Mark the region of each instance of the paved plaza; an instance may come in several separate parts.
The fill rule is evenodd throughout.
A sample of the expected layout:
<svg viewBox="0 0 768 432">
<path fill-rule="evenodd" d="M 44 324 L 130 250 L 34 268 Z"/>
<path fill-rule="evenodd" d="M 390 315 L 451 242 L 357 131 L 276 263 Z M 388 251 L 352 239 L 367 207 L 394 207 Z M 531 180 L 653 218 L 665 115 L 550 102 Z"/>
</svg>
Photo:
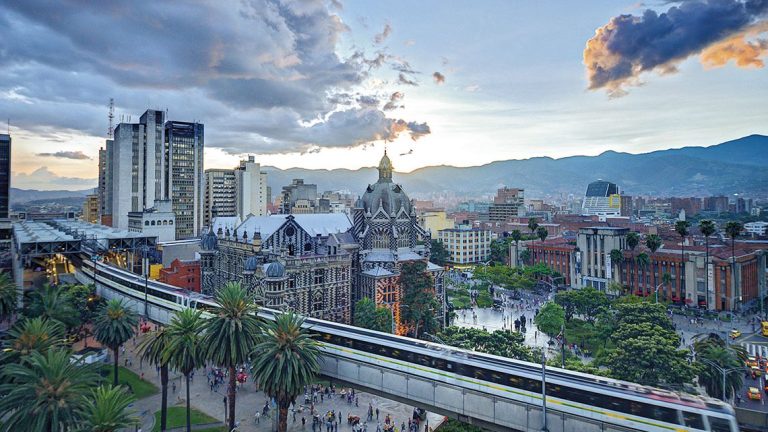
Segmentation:
<svg viewBox="0 0 768 432">
<path fill-rule="evenodd" d="M 377 428 L 375 409 L 379 410 L 379 423 L 383 424 L 386 415 L 390 415 L 399 429 L 403 423 L 407 424 L 415 407 L 361 392 L 356 392 L 357 403 L 349 403 L 338 396 L 331 398 L 325 397 L 315 405 L 316 412 L 322 415 L 332 410 L 337 413 L 339 431 L 352 431 L 353 427 L 347 424 L 348 415 L 360 416 L 361 422 L 365 422 L 369 404 L 374 411 L 373 420 L 367 423 L 367 432 L 376 432 Z M 268 400 L 264 393 L 257 390 L 254 383 L 250 380 L 239 388 L 236 400 L 237 430 L 241 432 L 263 432 L 276 430 L 276 406 L 273 406 L 267 416 L 262 416 L 257 424 L 255 417 L 256 412 L 261 412 Z M 226 383 L 219 386 L 217 390 L 211 390 L 205 371 L 201 369 L 196 372 L 190 386 L 191 401 L 193 407 L 223 422 L 225 414 L 224 398 L 227 392 Z M 129 369 L 160 387 L 160 377 L 156 368 L 147 364 L 141 365 L 134 350 L 144 336 L 138 335 L 135 342 L 128 342 L 126 346 L 127 357 L 131 363 Z M 142 432 L 150 432 L 154 424 L 154 413 L 160 409 L 160 393 L 136 402 L 134 406 L 142 421 Z M 185 402 L 183 398 L 186 392 L 183 375 L 171 371 L 169 381 L 168 406 L 184 406 Z M 295 417 L 289 413 L 288 424 L 288 431 L 312 431 L 312 417 L 309 412 L 309 407 L 302 404 L 296 410 Z M 428 412 L 426 424 L 433 429 L 443 422 L 443 416 Z M 123 360 L 126 356 L 122 354 L 120 362 L 124 364 Z M 302 427 L 302 418 L 306 419 L 306 424 Z M 337 393 L 342 389 L 337 388 Z"/>
</svg>

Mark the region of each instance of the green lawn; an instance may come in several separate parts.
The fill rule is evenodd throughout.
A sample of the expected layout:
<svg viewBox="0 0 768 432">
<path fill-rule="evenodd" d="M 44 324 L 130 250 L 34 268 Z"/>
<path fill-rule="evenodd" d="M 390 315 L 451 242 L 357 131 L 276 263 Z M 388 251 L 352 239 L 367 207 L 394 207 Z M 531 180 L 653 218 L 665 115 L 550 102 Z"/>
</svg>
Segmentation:
<svg viewBox="0 0 768 432">
<path fill-rule="evenodd" d="M 130 370 L 120 366 L 118 374 L 118 380 L 119 384 L 126 385 L 133 393 L 138 400 L 155 394 L 159 392 L 159 388 L 150 382 L 140 379 L 140 377 Z M 113 365 L 105 365 L 102 372 L 105 376 L 108 383 L 112 383 L 113 379 Z"/>
<path fill-rule="evenodd" d="M 182 427 L 186 426 L 186 410 L 185 406 L 174 406 L 168 408 L 167 425 L 167 429 Z M 192 425 L 214 423 L 222 420 L 218 420 L 192 407 L 190 415 Z M 160 432 L 160 411 L 155 412 L 155 425 L 152 432 Z M 227 427 L 221 426 L 204 429 L 205 432 L 214 432 L 225 431 Z"/>
</svg>

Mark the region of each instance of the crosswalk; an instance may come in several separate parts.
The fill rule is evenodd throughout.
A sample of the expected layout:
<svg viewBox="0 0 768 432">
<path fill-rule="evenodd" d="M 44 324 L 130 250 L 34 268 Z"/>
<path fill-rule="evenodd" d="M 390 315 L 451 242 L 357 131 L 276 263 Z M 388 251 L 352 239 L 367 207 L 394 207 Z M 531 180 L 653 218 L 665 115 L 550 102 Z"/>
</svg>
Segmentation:
<svg viewBox="0 0 768 432">
<path fill-rule="evenodd" d="M 759 356 L 764 358 L 768 358 L 768 345 L 754 344 L 745 342 L 741 342 L 740 345 L 744 347 L 747 352 L 750 356 L 755 356 L 759 355 Z"/>
</svg>

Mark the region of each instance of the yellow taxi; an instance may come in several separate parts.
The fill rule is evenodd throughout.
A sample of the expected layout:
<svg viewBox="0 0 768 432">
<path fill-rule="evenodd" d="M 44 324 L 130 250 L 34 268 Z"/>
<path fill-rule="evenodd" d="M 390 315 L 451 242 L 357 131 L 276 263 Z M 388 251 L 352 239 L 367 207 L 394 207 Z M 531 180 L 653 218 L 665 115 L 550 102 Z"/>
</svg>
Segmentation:
<svg viewBox="0 0 768 432">
<path fill-rule="evenodd" d="M 755 366 L 754 366 L 752 367 L 751 368 L 751 373 L 753 377 L 758 377 L 762 376 L 762 370 L 759 368 Z"/>
<path fill-rule="evenodd" d="M 739 337 L 742 333 L 738 330 L 736 329 L 732 329 L 729 334 L 729 335 L 731 339 L 735 339 Z"/>
<path fill-rule="evenodd" d="M 749 399 L 754 400 L 761 400 L 762 396 L 758 388 L 754 387 L 750 387 L 747 392 L 747 395 Z"/>
<path fill-rule="evenodd" d="M 746 365 L 749 367 L 754 367 L 758 366 L 758 362 L 756 357 L 754 356 L 748 356 L 746 361 Z"/>
</svg>

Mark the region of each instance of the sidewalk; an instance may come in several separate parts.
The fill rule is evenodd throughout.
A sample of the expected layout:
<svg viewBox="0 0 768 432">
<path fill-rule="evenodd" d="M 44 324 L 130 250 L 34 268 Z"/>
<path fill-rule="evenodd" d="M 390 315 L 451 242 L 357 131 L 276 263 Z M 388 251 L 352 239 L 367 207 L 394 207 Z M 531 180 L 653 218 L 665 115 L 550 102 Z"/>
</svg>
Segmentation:
<svg viewBox="0 0 768 432">
<path fill-rule="evenodd" d="M 369 404 L 375 409 L 379 408 L 380 413 L 379 418 L 382 423 L 386 415 L 391 414 L 399 428 L 401 423 L 406 423 L 413 411 L 413 407 L 393 401 L 379 398 L 363 392 L 357 392 L 359 405 L 349 404 L 338 396 L 332 399 L 326 398 L 314 406 L 322 414 L 332 410 L 339 414 L 339 431 L 351 431 L 352 427 L 347 424 L 347 415 L 352 414 L 365 420 Z M 250 380 L 239 388 L 236 401 L 236 412 L 239 432 L 264 432 L 276 430 L 276 408 L 271 409 L 268 417 L 262 416 L 258 425 L 255 420 L 255 413 L 261 411 L 267 401 L 266 394 L 255 389 L 255 384 Z M 223 422 L 225 414 L 224 398 L 226 394 L 226 384 L 219 386 L 218 391 L 212 391 L 207 380 L 205 371 L 201 369 L 196 371 L 190 386 L 190 393 L 193 407 Z M 135 351 L 144 335 L 137 335 L 135 344 L 130 340 L 126 345 L 126 352 L 121 358 L 127 356 L 133 363 L 128 367 L 140 376 L 144 372 L 144 378 L 160 387 L 159 373 L 154 366 L 141 365 Z M 140 416 L 142 432 L 150 432 L 154 426 L 154 413 L 160 409 L 160 393 L 134 403 L 134 408 Z M 168 406 L 185 406 L 184 396 L 186 391 L 182 374 L 169 372 Z M 308 407 L 302 412 L 296 412 L 295 418 L 289 414 L 288 423 L 288 431 L 312 431 L 312 422 Z M 429 426 L 435 428 L 443 421 L 443 417 L 429 412 L 428 417 Z M 376 432 L 376 422 L 375 418 L 368 426 L 368 432 Z M 306 425 L 302 427 L 302 417 L 306 418 Z M 177 385 L 173 392 L 173 383 Z"/>
</svg>

